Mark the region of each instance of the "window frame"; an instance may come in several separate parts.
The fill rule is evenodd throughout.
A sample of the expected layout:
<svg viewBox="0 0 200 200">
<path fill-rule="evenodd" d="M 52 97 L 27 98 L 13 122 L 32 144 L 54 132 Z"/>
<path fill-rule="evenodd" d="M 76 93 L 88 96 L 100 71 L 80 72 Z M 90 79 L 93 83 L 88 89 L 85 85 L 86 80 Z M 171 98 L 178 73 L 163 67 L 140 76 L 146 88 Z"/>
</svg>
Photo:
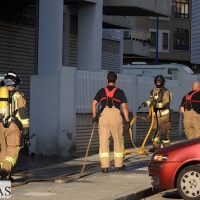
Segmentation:
<svg viewBox="0 0 200 200">
<path fill-rule="evenodd" d="M 158 35 L 158 52 L 167 53 L 169 53 L 169 49 L 170 41 L 169 42 L 170 35 L 170 31 L 168 30 L 159 30 Z M 154 31 L 156 36 L 156 29 L 149 29 L 150 42 L 150 52 L 156 52 L 156 39 L 155 37 L 155 44 L 153 44 L 155 47 L 155 48 L 152 48 L 152 44 L 151 45 L 152 40 L 151 35 L 152 31 L 153 33 Z M 167 44 L 167 48 L 163 48 L 163 34 L 166 33 L 168 35 Z"/>
<path fill-rule="evenodd" d="M 190 33 L 188 29 L 176 28 L 174 28 L 173 43 L 173 50 L 189 51 L 190 49 Z M 183 32 L 183 30 L 188 32 L 187 33 L 187 34 Z M 176 34 L 175 31 L 175 30 L 178 30 Z M 179 40 L 179 42 L 175 42 L 178 40 Z M 182 31 L 182 35 L 181 33 Z M 186 43 L 187 41 L 187 45 Z"/>
<path fill-rule="evenodd" d="M 174 7 L 174 16 L 175 18 L 184 19 L 190 19 L 189 6 L 189 0 L 175 0 L 175 2 L 173 2 L 177 5 L 175 6 Z M 180 8 L 180 12 L 179 10 Z"/>
</svg>

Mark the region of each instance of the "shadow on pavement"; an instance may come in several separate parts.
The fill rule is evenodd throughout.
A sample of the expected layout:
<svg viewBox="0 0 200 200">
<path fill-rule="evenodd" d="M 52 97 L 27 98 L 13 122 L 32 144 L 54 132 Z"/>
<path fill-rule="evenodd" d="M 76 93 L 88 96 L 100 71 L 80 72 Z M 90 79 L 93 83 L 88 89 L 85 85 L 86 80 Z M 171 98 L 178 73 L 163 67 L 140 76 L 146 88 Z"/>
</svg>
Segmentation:
<svg viewBox="0 0 200 200">
<path fill-rule="evenodd" d="M 176 188 L 175 190 L 171 191 L 169 190 L 164 193 L 163 191 L 164 195 L 161 197 L 165 198 L 169 198 L 172 199 L 170 198 L 177 199 L 181 199 L 182 200 L 182 198 L 179 194 Z"/>
</svg>

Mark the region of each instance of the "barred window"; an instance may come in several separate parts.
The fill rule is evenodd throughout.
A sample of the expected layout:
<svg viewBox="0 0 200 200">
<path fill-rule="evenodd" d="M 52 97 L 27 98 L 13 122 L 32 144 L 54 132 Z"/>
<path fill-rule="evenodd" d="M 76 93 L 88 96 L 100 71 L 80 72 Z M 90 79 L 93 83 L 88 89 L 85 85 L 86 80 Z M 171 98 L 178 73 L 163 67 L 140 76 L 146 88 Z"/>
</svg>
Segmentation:
<svg viewBox="0 0 200 200">
<path fill-rule="evenodd" d="M 174 41 L 173 48 L 174 50 L 178 50 L 189 51 L 189 31 L 185 29 L 180 29 L 176 28 L 175 30 L 174 28 Z"/>
</svg>

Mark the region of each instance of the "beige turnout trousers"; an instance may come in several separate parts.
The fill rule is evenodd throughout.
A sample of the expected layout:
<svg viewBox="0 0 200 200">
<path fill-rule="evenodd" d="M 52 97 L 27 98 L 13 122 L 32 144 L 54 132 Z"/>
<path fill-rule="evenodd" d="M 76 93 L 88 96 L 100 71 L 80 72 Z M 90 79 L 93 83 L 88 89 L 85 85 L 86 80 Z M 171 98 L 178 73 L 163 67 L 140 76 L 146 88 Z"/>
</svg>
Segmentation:
<svg viewBox="0 0 200 200">
<path fill-rule="evenodd" d="M 18 158 L 18 154 L 20 149 L 20 141 L 21 133 L 19 130 L 19 129 L 16 124 L 12 123 L 10 124 L 9 128 L 4 128 L 4 127 L 1 122 L 0 125 L 0 143 L 1 147 L 0 156 L 0 160 L 1 168 L 3 168 L 7 170 L 9 172 L 11 172 L 12 169 L 14 165 L 15 165 Z"/>
<path fill-rule="evenodd" d="M 124 148 L 123 131 L 123 122 L 122 117 L 120 113 L 120 110 L 114 107 L 110 108 L 106 106 L 101 114 L 100 118 L 99 119 L 99 138 L 100 142 L 99 153 L 101 165 L 101 168 L 109 168 L 110 166 L 110 156 L 109 151 L 110 153 L 109 145 L 110 141 L 110 137 L 111 135 L 114 141 L 114 159 L 115 167 L 122 167 L 123 165 Z"/>
<path fill-rule="evenodd" d="M 188 139 L 192 139 L 195 138 L 200 137 L 200 114 L 196 113 L 192 108 L 189 112 L 189 110 L 185 110 L 184 114 L 183 112 L 184 117 L 183 121 L 184 125 L 184 130 L 186 135 Z"/>
</svg>

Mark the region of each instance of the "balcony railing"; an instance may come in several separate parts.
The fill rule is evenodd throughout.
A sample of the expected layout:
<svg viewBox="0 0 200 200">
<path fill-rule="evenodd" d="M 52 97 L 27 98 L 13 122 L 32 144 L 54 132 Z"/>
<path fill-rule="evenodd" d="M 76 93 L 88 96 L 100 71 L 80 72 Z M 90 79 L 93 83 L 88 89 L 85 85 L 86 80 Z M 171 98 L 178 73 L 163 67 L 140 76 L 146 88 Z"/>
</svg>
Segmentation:
<svg viewBox="0 0 200 200">
<path fill-rule="evenodd" d="M 189 51 L 189 45 L 175 44 L 174 43 L 173 48 L 174 50 L 178 50 Z"/>
<path fill-rule="evenodd" d="M 147 41 L 148 43 L 149 39 L 149 32 L 145 31 L 146 30 L 135 29 L 132 29 L 128 30 L 124 30 L 124 39 L 132 39 L 136 40 Z"/>
</svg>

